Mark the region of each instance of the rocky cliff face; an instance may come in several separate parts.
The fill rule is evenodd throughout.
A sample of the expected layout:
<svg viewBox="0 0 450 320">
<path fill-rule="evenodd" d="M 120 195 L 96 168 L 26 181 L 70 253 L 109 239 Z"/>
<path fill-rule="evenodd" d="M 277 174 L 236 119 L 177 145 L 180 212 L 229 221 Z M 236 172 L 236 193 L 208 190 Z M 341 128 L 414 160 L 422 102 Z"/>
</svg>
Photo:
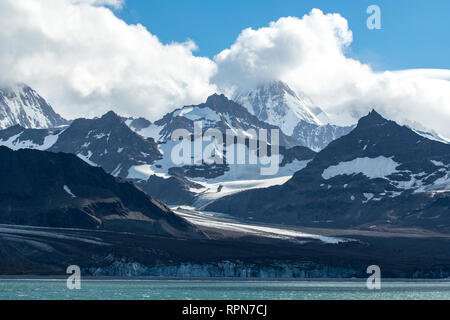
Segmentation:
<svg viewBox="0 0 450 320">
<path fill-rule="evenodd" d="M 90 274 L 94 276 L 120 276 L 124 277 L 137 276 L 163 277 L 186 278 L 253 278 L 272 279 L 295 278 L 299 279 L 312 278 L 349 278 L 355 276 L 360 275 L 357 269 L 340 267 L 318 265 L 314 263 L 301 263 L 273 262 L 266 265 L 247 263 L 240 261 L 223 261 L 207 264 L 197 264 L 185 263 L 177 265 L 169 265 L 145 266 L 136 262 L 128 262 L 124 259 L 113 262 L 110 266 L 98 268 L 93 267 L 84 269 Z"/>
</svg>

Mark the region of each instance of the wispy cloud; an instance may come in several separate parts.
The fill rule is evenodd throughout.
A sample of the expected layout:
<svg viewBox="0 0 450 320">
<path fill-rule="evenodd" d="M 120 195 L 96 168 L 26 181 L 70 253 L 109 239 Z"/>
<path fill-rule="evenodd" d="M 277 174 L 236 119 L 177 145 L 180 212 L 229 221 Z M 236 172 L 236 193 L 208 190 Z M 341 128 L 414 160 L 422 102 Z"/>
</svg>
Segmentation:
<svg viewBox="0 0 450 320">
<path fill-rule="evenodd" d="M 115 9 L 120 9 L 124 6 L 125 0 L 72 0 L 71 3 L 76 5 L 79 4 L 85 4 L 99 6 L 107 6 L 111 7 Z"/>
</svg>

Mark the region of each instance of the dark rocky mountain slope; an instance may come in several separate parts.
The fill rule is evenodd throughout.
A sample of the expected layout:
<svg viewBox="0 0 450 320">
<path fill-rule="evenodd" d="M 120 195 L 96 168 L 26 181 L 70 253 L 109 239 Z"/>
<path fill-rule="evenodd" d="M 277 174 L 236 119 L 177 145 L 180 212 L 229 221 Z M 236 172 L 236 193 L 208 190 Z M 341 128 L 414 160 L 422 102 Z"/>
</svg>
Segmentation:
<svg viewBox="0 0 450 320">
<path fill-rule="evenodd" d="M 361 119 L 355 129 L 347 135 L 333 142 L 323 150 L 302 170 L 298 172 L 284 185 L 265 189 L 251 190 L 220 199 L 207 207 L 207 210 L 216 211 L 273 222 L 319 226 L 380 228 L 384 226 L 397 227 L 409 226 L 436 229 L 445 232 L 450 232 L 450 146 L 421 136 L 406 127 L 385 119 L 373 110 L 369 115 Z"/>
<path fill-rule="evenodd" d="M 33 150 L 25 150 L 13 151 L 5 147 L 0 147 L 0 174 L 2 178 L 0 184 L 0 223 L 52 227 L 112 230 L 146 234 L 176 236 L 181 237 L 201 237 L 201 233 L 192 225 L 175 214 L 163 204 L 147 195 L 131 183 L 122 181 L 106 174 L 102 168 L 92 167 L 72 154 L 46 152 Z"/>
</svg>

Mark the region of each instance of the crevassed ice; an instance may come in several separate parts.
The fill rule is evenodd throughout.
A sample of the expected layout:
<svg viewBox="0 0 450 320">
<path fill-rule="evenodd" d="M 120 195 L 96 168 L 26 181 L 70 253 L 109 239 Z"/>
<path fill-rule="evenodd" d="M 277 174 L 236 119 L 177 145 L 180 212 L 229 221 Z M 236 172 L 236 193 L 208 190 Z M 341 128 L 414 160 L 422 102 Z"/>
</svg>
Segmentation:
<svg viewBox="0 0 450 320">
<path fill-rule="evenodd" d="M 391 158 L 382 156 L 375 158 L 357 158 L 351 161 L 346 162 L 342 162 L 337 165 L 329 167 L 323 171 L 322 176 L 325 180 L 330 179 L 339 175 L 352 175 L 362 173 L 367 177 L 371 179 L 380 178 L 384 178 L 394 173 L 398 172 L 396 169 L 400 164 L 396 162 Z"/>
</svg>

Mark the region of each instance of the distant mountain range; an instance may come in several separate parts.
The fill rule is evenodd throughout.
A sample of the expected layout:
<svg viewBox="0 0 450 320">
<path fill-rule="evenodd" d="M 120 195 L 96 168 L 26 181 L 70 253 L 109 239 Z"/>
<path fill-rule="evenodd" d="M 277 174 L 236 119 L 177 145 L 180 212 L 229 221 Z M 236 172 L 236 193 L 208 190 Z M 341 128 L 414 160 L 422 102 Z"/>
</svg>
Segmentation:
<svg viewBox="0 0 450 320">
<path fill-rule="evenodd" d="M 152 138 L 159 142 L 167 142 L 170 138 L 173 131 L 177 129 L 185 129 L 193 133 L 195 121 L 202 121 L 203 132 L 210 128 L 217 129 L 224 133 L 228 130 L 230 130 L 237 135 L 242 135 L 253 129 L 257 131 L 265 128 L 268 132 L 268 139 L 270 142 L 270 129 L 279 129 L 277 125 L 272 125 L 259 119 L 250 113 L 238 103 L 228 99 L 223 95 L 214 94 L 208 98 L 206 102 L 198 105 L 187 106 L 173 111 L 167 114 L 161 119 L 144 128 L 142 123 L 136 127 L 137 120 L 129 122 L 131 127 L 143 136 Z M 300 143 L 293 138 L 286 135 L 281 130 L 279 145 L 289 147 L 300 145 Z"/>
<path fill-rule="evenodd" d="M 0 274 L 37 274 L 64 273 L 69 264 L 81 265 L 84 274 L 99 276 L 249 277 L 366 277 L 367 265 L 381 265 L 385 277 L 440 278 L 449 276 L 450 206 L 450 144 L 431 131 L 411 129 L 384 118 L 375 111 L 360 119 L 356 127 L 340 127 L 327 124 L 326 114 L 304 95 L 294 93 L 285 83 L 275 82 L 235 96 L 244 106 L 221 95 L 212 95 L 204 103 L 176 109 L 153 123 L 143 118 L 124 118 L 111 111 L 96 119 L 79 119 L 69 122 L 59 117 L 39 95 L 24 85 L 1 91 L 0 122 L 5 128 L 0 135 Z M 229 130 L 245 142 L 233 141 L 234 146 L 243 147 L 247 155 L 253 131 L 281 129 L 279 172 L 271 177 L 259 174 L 263 164 L 209 164 L 204 161 L 181 164 L 172 163 L 171 152 L 175 144 L 171 136 L 175 129 L 185 129 L 192 133 L 195 121 L 201 121 L 203 134 L 207 129 Z M 232 157 L 215 142 L 213 152 L 223 159 Z"/>
<path fill-rule="evenodd" d="M 202 194 L 218 188 L 217 182 L 260 179 L 260 165 L 250 165 L 243 167 L 239 165 L 209 165 L 202 163 L 181 166 L 172 162 L 171 151 L 176 142 L 170 140 L 174 130 L 183 128 L 193 133 L 194 121 L 200 121 L 203 126 L 203 133 L 210 128 L 217 129 L 224 133 L 228 130 L 238 137 L 248 140 L 251 129 L 258 133 L 261 128 L 267 130 L 269 143 L 271 139 L 271 129 L 278 129 L 278 127 L 263 122 L 252 115 L 243 107 L 221 95 L 212 95 L 205 103 L 195 106 L 187 106 L 173 111 L 154 123 L 142 118 L 136 119 L 124 119 L 112 112 L 95 119 L 76 119 L 69 126 L 53 129 L 27 129 L 17 125 L 0 131 L 0 144 L 15 150 L 26 148 L 56 152 L 72 153 L 91 165 L 101 167 L 108 173 L 137 183 L 144 191 L 170 204 L 190 204 Z M 289 176 L 306 165 L 306 161 L 311 160 L 315 153 L 307 148 L 299 146 L 294 138 L 286 136 L 280 131 L 280 151 L 282 155 L 279 161 L 282 168 L 279 176 Z M 213 180 L 213 187 L 207 184 Z M 245 148 L 248 154 L 248 144 Z"/>
<path fill-rule="evenodd" d="M 424 138 L 406 127 L 385 119 L 373 110 L 368 116 L 362 118 L 352 132 L 334 141 L 315 156 L 305 169 L 299 171 L 284 185 L 264 189 L 252 190 L 222 198 L 208 206 L 207 210 L 221 212 L 268 221 L 274 221 L 293 224 L 335 227 L 356 227 L 379 228 L 386 226 L 417 226 L 450 232 L 450 145 Z"/>
<path fill-rule="evenodd" d="M 268 108 L 267 101 L 279 101 L 278 107 L 288 113 L 293 107 L 292 101 L 296 101 L 295 109 L 304 108 L 311 117 L 298 118 L 293 133 L 307 141 L 315 130 L 327 136 L 325 140 L 318 138 L 307 144 L 326 147 L 317 154 L 310 149 L 300 146 L 295 137 L 280 133 L 280 169 L 276 176 L 265 177 L 260 174 L 261 165 L 242 165 L 195 163 L 181 165 L 173 163 L 170 153 L 176 142 L 170 139 L 175 129 L 185 129 L 193 133 L 195 120 L 202 123 L 203 132 L 212 127 L 223 132 L 229 130 L 239 137 L 249 139 L 250 130 L 271 129 L 279 128 L 259 119 L 245 108 L 221 95 L 213 95 L 204 103 L 176 109 L 154 123 L 142 118 L 122 118 L 111 111 L 97 119 L 78 119 L 65 126 L 48 129 L 29 129 L 16 125 L 0 131 L 0 144 L 16 150 L 25 148 L 75 154 L 90 165 L 102 167 L 107 173 L 135 183 L 146 193 L 171 205 L 188 205 L 274 222 L 321 225 L 335 224 L 339 225 L 392 224 L 406 225 L 416 223 L 417 214 L 410 213 L 407 208 L 423 207 L 420 215 L 431 212 L 439 215 L 440 211 L 434 207 L 434 203 L 446 203 L 448 186 L 448 144 L 428 140 L 423 132 L 419 135 L 412 130 L 385 119 L 374 111 L 359 121 L 358 126 L 346 128 L 320 124 L 318 115 L 326 116 L 306 98 L 301 99 L 285 84 L 278 81 L 247 95 L 254 100 L 247 100 L 247 107 L 255 111 L 256 107 L 248 104 L 257 100 L 266 101 L 258 114 L 275 112 L 276 108 Z M 382 170 L 373 176 L 364 170 Z M 223 152 L 217 144 L 214 149 L 217 154 Z M 433 217 L 432 223 L 446 216 Z M 394 207 L 387 216 L 386 208 Z M 247 153 L 249 145 L 243 145 Z M 227 153 L 220 155 L 226 160 Z M 402 205 L 403 200 L 410 205 Z M 306 113 L 296 112 L 297 116 Z"/>
</svg>

